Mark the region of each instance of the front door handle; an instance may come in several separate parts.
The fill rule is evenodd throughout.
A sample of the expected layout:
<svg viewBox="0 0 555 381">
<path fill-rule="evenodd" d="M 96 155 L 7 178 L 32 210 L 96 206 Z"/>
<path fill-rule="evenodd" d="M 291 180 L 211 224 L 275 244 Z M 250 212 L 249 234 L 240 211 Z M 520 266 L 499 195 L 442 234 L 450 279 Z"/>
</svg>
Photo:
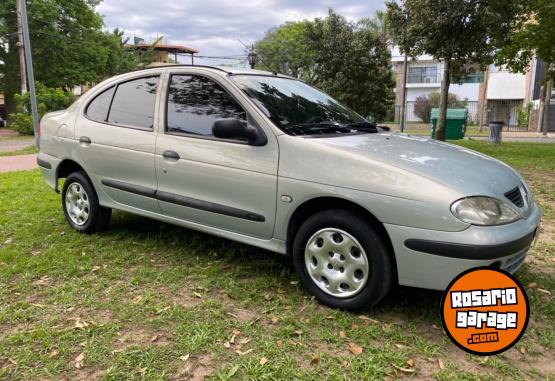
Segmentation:
<svg viewBox="0 0 555 381">
<path fill-rule="evenodd" d="M 167 150 L 163 152 L 163 155 L 164 159 L 171 161 L 177 161 L 180 159 L 180 155 L 177 152 L 169 150 Z"/>
<path fill-rule="evenodd" d="M 87 146 L 91 144 L 92 142 L 90 138 L 86 136 L 82 136 L 81 138 L 80 136 L 79 143 L 82 145 Z"/>
</svg>

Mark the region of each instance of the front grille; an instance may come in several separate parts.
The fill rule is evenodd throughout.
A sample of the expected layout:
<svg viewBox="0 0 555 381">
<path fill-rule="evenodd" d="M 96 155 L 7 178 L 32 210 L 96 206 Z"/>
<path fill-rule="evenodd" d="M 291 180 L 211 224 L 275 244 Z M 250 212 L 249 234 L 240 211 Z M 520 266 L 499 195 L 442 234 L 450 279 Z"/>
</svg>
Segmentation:
<svg viewBox="0 0 555 381">
<path fill-rule="evenodd" d="M 521 191 L 519 187 L 515 187 L 515 188 L 511 190 L 504 194 L 513 204 L 521 208 L 524 206 L 524 200 Z"/>
<path fill-rule="evenodd" d="M 515 272 L 520 266 L 524 261 L 527 255 L 527 249 L 513 257 L 506 262 L 504 266 L 503 266 L 505 270 L 511 273 Z"/>
</svg>

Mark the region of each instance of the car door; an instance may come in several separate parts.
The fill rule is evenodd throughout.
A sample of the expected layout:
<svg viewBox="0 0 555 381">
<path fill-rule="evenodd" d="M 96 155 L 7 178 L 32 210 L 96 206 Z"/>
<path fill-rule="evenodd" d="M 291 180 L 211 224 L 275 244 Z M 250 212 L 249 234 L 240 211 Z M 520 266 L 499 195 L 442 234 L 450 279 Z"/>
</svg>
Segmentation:
<svg viewBox="0 0 555 381">
<path fill-rule="evenodd" d="M 156 104 L 160 79 L 159 75 L 151 75 L 131 78 L 103 89 L 93 96 L 92 100 L 87 103 L 76 124 L 75 137 L 79 142 L 78 157 L 84 165 L 96 188 L 116 203 L 143 210 L 160 213 L 159 205 L 154 196 L 157 184 L 154 157 L 156 136 L 155 123 L 157 113 Z"/>
<path fill-rule="evenodd" d="M 253 146 L 244 141 L 221 140 L 212 136 L 212 126 L 217 119 L 234 118 L 246 121 L 257 128 L 261 128 L 256 119 L 256 111 L 248 102 L 240 103 L 240 91 L 230 86 L 224 87 L 225 82 L 207 73 L 197 75 L 193 72 L 174 72 L 168 77 L 165 105 L 166 112 L 163 118 L 163 131 L 160 131 L 156 146 L 156 166 L 158 177 L 158 187 L 157 196 L 163 213 L 171 217 L 268 240 L 273 234 L 276 207 L 278 148 L 275 137 L 270 131 L 266 131 L 268 142 L 263 146 Z"/>
</svg>

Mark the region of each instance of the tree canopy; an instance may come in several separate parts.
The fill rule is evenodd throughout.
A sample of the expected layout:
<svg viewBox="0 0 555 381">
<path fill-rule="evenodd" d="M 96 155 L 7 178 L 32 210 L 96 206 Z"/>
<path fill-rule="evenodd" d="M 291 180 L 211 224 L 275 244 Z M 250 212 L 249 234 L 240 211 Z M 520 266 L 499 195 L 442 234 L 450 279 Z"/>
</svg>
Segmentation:
<svg viewBox="0 0 555 381">
<path fill-rule="evenodd" d="M 308 21 L 288 23 L 268 31 L 264 39 L 257 42 L 256 47 L 261 60 L 260 68 L 301 78 L 325 91 L 362 115 L 371 116 L 377 120 L 383 119 L 392 103 L 394 82 L 390 64 L 390 53 L 384 36 L 383 19 L 364 19 L 357 23 L 350 22 L 330 9 L 327 17 Z"/>
<path fill-rule="evenodd" d="M 120 31 L 112 33 L 102 31 L 103 18 L 94 10 L 101 0 L 29 0 L 28 4 L 29 26 L 36 80 L 48 87 L 69 89 L 75 86 L 100 80 L 105 77 L 131 69 L 135 63 L 132 53 L 123 48 Z M 14 94 L 18 92 L 20 79 L 18 66 L 16 0 L 3 0 L 0 4 L 0 60 L 3 64 L 0 68 L 3 74 L 2 86 L 5 93 L 7 112 L 14 112 Z"/>
<path fill-rule="evenodd" d="M 396 42 L 403 52 L 414 58 L 422 54 L 432 55 L 435 59 L 443 61 L 445 67 L 442 84 L 440 114 L 438 121 L 437 139 L 445 140 L 444 132 L 447 98 L 451 77 L 458 81 L 466 74 L 466 65 L 471 64 L 487 65 L 494 61 L 496 51 L 507 44 L 509 34 L 516 28 L 523 6 L 520 1 L 494 0 L 404 0 L 400 2 L 387 2 L 388 21 Z"/>
<path fill-rule="evenodd" d="M 517 24 L 508 35 L 508 43 L 499 50 L 497 57 L 498 62 L 506 65 L 514 71 L 520 72 L 524 72 L 528 70 L 531 61 L 535 58 L 539 58 L 546 64 L 547 72 L 547 78 L 553 78 L 555 75 L 555 1 L 551 0 L 521 0 L 520 16 L 517 20 Z"/>
</svg>

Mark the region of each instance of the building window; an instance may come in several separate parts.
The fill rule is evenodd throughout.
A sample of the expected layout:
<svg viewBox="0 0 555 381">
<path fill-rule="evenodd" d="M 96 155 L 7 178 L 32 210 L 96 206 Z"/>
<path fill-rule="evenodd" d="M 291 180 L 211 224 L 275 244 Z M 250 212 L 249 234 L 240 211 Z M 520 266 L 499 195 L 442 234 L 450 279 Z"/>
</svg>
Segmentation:
<svg viewBox="0 0 555 381">
<path fill-rule="evenodd" d="M 409 67 L 408 83 L 437 83 L 441 82 L 441 80 L 437 70 L 437 66 L 430 67 Z"/>
</svg>

